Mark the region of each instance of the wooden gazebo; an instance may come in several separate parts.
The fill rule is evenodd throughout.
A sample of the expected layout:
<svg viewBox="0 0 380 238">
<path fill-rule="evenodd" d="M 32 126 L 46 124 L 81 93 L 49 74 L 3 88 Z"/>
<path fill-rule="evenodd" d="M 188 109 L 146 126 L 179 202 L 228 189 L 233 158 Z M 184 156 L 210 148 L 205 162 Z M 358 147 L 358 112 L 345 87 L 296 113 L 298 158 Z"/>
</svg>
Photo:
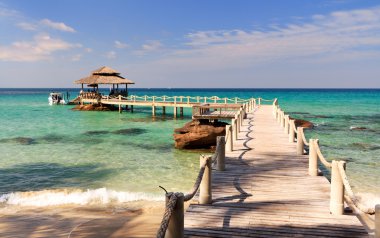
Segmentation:
<svg viewBox="0 0 380 238">
<path fill-rule="evenodd" d="M 134 82 L 128 79 L 121 76 L 120 77 L 120 73 L 113 69 L 109 67 L 105 66 L 102 67 L 93 71 L 90 76 L 83 78 L 74 82 L 77 84 L 81 84 L 82 88 L 82 92 L 83 91 L 83 87 L 85 83 L 88 87 L 93 87 L 94 89 L 94 93 L 98 93 L 99 84 L 103 84 L 112 85 L 112 89 L 110 93 L 110 96 L 117 96 L 119 95 L 128 96 L 128 84 L 134 84 Z M 120 87 L 120 90 L 118 85 L 122 85 L 125 84 L 125 90 Z"/>
</svg>

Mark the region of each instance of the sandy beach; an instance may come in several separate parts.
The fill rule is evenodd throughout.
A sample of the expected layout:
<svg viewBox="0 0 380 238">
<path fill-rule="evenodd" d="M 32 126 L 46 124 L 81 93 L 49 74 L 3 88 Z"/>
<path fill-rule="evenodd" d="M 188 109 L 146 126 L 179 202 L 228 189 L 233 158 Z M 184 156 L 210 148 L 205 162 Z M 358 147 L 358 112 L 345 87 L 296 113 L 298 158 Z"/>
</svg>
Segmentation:
<svg viewBox="0 0 380 238">
<path fill-rule="evenodd" d="M 0 237 L 19 238 L 24 237 L 33 238 L 48 237 L 83 238 L 98 237 L 96 238 L 109 237 L 115 238 L 118 237 L 154 237 L 161 221 L 163 213 L 164 206 L 163 202 L 136 202 L 127 204 L 129 206 L 95 207 L 83 206 L 79 207 L 69 206 L 56 206 L 40 208 L 13 207 L 2 208 L 0 219 Z"/>
</svg>

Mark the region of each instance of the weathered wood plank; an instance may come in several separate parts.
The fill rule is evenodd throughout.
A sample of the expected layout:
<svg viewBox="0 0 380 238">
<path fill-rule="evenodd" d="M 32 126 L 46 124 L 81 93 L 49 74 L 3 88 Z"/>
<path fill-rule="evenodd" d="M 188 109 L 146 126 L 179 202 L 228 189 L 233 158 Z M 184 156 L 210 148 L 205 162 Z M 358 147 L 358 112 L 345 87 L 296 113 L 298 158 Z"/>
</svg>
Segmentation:
<svg viewBox="0 0 380 238">
<path fill-rule="evenodd" d="M 258 111 L 248 114 L 234 144 L 234 151 L 226 155 L 226 171 L 213 171 L 212 187 L 213 191 L 213 205 L 197 205 L 196 197 L 185 213 L 185 237 L 327 237 L 368 237 L 367 233 L 357 218 L 351 214 L 336 216 L 330 214 L 329 207 L 330 186 L 328 180 L 321 176 L 308 176 L 308 163 L 307 156 L 296 156 L 296 145 L 288 142 L 288 137 L 274 119 L 271 106 L 262 106 Z"/>
</svg>

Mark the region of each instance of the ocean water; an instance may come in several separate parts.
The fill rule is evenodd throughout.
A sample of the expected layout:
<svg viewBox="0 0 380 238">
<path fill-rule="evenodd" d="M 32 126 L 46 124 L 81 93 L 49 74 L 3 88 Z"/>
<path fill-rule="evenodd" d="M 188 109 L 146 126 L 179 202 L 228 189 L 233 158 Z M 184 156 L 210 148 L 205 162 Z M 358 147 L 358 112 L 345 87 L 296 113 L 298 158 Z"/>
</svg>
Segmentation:
<svg viewBox="0 0 380 238">
<path fill-rule="evenodd" d="M 200 152 L 191 152 L 174 149 L 173 131 L 191 119 L 191 111 L 187 109 L 183 118 L 174 119 L 169 108 L 165 117 L 158 109 L 156 118 L 151 116 L 151 108 L 135 107 L 134 113 L 71 111 L 72 106 L 49 106 L 47 99 L 50 91 L 70 92 L 73 98 L 80 89 L 0 89 L 0 205 L 5 206 L 17 205 L 38 206 L 69 204 L 98 204 L 121 203 L 139 200 L 163 200 L 165 194 L 158 186 L 163 186 L 169 191 L 178 191 L 187 192 L 191 189 L 198 171 Z M 328 159 L 342 159 L 348 161 L 347 173 L 356 193 L 367 198 L 380 197 L 380 90 L 306 89 L 138 89 L 132 88 L 129 93 L 134 95 L 175 96 L 210 96 L 246 98 L 259 97 L 270 99 L 277 97 L 282 108 L 294 117 L 311 121 L 315 124 L 314 128 L 306 131 L 306 136 L 320 139 L 321 150 Z M 365 130 L 352 130 L 353 127 L 365 127 Z"/>
</svg>

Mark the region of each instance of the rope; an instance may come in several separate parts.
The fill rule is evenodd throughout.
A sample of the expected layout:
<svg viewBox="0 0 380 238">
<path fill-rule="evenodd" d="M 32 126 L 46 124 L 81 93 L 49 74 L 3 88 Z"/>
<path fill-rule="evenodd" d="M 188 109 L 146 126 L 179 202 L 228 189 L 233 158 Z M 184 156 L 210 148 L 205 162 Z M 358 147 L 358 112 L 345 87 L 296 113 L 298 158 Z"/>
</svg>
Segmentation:
<svg viewBox="0 0 380 238">
<path fill-rule="evenodd" d="M 192 191 L 184 196 L 184 201 L 188 201 L 192 199 L 195 195 L 198 190 L 199 187 L 202 180 L 206 165 L 207 161 L 208 160 L 204 160 L 204 162 L 201 167 L 199 171 L 198 175 L 193 187 Z"/>
<path fill-rule="evenodd" d="M 173 193 L 171 197 L 170 195 L 170 199 L 166 206 L 164 215 L 159 229 L 156 236 L 158 238 L 164 238 L 170 219 L 171 216 L 177 201 L 177 193 Z"/>
<path fill-rule="evenodd" d="M 309 144 L 306 139 L 305 136 L 304 132 L 302 130 L 302 139 L 305 145 L 308 146 L 309 146 Z"/>
<path fill-rule="evenodd" d="M 341 160 L 338 164 L 338 166 L 339 172 L 345 188 L 345 190 L 347 194 L 357 208 L 364 213 L 372 215 L 375 214 L 375 209 L 373 208 L 368 208 L 361 204 L 359 200 L 357 199 L 352 190 L 351 185 L 350 185 Z"/>
<path fill-rule="evenodd" d="M 318 157 L 323 165 L 327 168 L 331 168 L 332 166 L 332 164 L 326 160 L 326 159 L 321 152 L 319 147 L 318 140 L 315 140 L 314 145 L 314 147 L 318 156 Z"/>
</svg>

